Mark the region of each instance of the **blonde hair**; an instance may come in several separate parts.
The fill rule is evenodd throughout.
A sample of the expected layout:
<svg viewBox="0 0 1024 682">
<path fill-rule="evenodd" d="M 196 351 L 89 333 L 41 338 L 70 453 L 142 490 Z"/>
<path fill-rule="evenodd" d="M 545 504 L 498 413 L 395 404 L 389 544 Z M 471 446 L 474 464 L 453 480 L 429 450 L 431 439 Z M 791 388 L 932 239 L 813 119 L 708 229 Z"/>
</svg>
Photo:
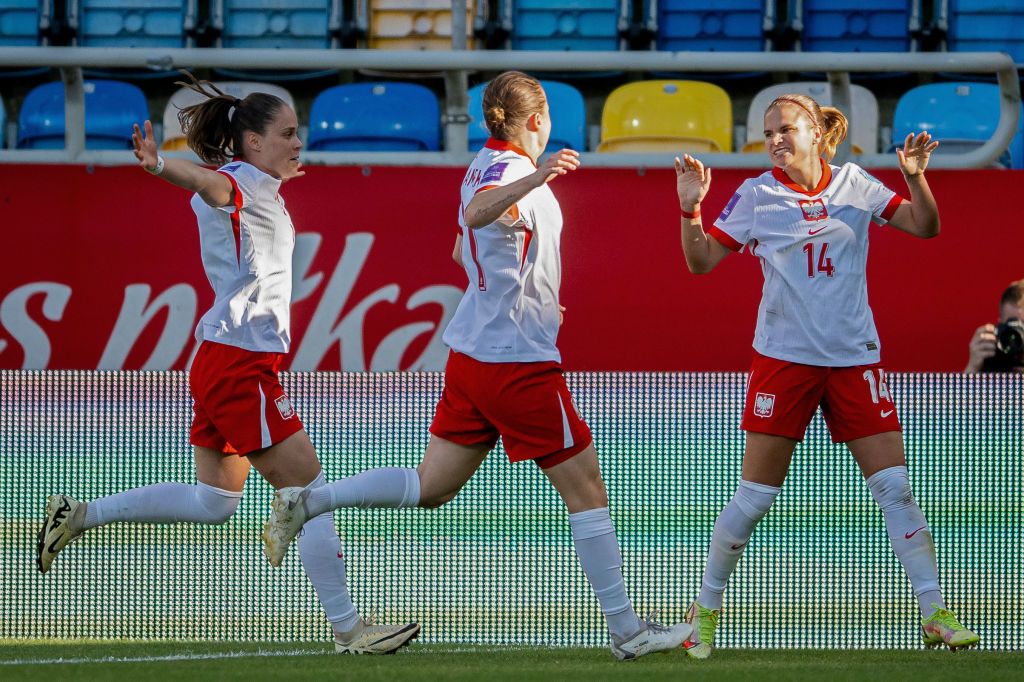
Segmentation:
<svg viewBox="0 0 1024 682">
<path fill-rule="evenodd" d="M 517 134 L 531 115 L 542 111 L 546 101 L 545 93 L 537 80 L 521 72 L 509 71 L 501 74 L 489 83 L 483 95 L 483 108 L 485 124 L 492 137 L 506 141 Z"/>
<path fill-rule="evenodd" d="M 801 94 L 784 94 L 775 98 L 766 109 L 765 116 L 774 108 L 786 104 L 792 104 L 801 109 L 811 120 L 812 124 L 821 128 L 823 134 L 819 145 L 820 155 L 830 162 L 834 156 L 838 146 L 845 140 L 848 130 L 848 122 L 846 117 L 839 109 L 829 106 L 822 107 L 811 97 Z"/>
</svg>

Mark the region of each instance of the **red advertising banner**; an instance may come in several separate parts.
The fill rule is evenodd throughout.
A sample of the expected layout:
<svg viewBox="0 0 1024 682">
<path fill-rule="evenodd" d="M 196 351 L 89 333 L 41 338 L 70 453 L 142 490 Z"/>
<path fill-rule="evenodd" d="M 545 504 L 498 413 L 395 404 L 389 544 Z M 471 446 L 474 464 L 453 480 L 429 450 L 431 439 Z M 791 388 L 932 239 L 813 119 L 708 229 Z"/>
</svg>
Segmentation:
<svg viewBox="0 0 1024 682">
<path fill-rule="evenodd" d="M 4 246 L 0 276 L 0 368 L 177 369 L 185 367 L 195 349 L 194 326 L 213 298 L 200 263 L 198 236 L 187 193 L 132 167 L 0 166 Z M 310 167 L 307 175 L 282 189 L 297 230 L 290 370 L 441 370 L 447 352 L 440 337 L 467 283 L 463 271 L 452 261 L 461 168 Z M 568 309 L 559 343 L 567 370 L 747 370 L 762 279 L 757 260 L 745 254 L 730 255 L 712 274 L 696 276 L 687 272 L 679 243 L 679 222 L 672 170 L 583 169 L 552 184 L 565 216 L 562 302 Z M 976 326 L 996 319 L 999 295 L 1008 282 L 1024 276 L 1024 219 L 1011 200 L 1024 184 L 1024 173 L 1001 171 L 931 171 L 928 176 L 942 213 L 942 235 L 924 242 L 883 227 L 872 234 L 868 291 L 883 344 L 883 361 L 895 371 L 959 371 L 967 361 L 967 344 Z M 709 225 L 742 180 L 757 171 L 718 170 L 702 212 Z M 890 187 L 906 193 L 899 173 L 876 173 Z"/>
</svg>

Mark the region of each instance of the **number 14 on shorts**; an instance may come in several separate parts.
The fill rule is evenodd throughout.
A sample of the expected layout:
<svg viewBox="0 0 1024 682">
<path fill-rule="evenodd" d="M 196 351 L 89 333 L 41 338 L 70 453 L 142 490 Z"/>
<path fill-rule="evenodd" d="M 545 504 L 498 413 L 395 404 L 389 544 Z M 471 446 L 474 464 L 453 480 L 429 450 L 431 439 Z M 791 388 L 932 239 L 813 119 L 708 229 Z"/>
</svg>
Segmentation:
<svg viewBox="0 0 1024 682">
<path fill-rule="evenodd" d="M 879 404 L 881 399 L 891 404 L 893 401 L 888 387 L 884 369 L 869 369 L 864 371 L 863 376 L 869 387 L 873 403 Z M 883 418 L 889 416 L 884 411 L 882 414 Z"/>
</svg>

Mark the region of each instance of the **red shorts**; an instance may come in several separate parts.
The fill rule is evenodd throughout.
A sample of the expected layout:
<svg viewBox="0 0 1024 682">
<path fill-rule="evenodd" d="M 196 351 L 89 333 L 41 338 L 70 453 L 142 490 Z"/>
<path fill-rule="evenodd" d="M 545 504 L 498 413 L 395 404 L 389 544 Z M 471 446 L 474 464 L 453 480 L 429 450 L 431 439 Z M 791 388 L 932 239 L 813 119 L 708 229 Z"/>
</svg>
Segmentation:
<svg viewBox="0 0 1024 682">
<path fill-rule="evenodd" d="M 223 344 L 203 341 L 193 361 L 189 377 L 190 390 L 194 399 L 194 417 L 189 440 L 193 445 L 241 455 L 272 446 L 304 428 L 283 390 L 277 372 L 284 358 L 283 354 L 251 351 Z"/>
<path fill-rule="evenodd" d="M 567 460 L 585 449 L 592 441 L 591 431 L 574 406 L 560 366 L 556 362 L 482 363 L 464 354 L 451 351 L 446 365 L 444 389 L 429 431 L 436 436 L 461 445 L 486 445 L 491 449 L 501 436 L 510 461 L 534 460 L 542 468 L 549 468 Z"/>
<path fill-rule="evenodd" d="M 902 430 L 888 386 L 884 368 L 879 364 L 848 367 L 822 367 L 793 363 L 755 354 L 748 385 L 742 428 L 747 431 L 802 440 L 806 429 L 816 410 L 820 406 L 834 443 L 842 443 L 885 432 Z"/>
</svg>

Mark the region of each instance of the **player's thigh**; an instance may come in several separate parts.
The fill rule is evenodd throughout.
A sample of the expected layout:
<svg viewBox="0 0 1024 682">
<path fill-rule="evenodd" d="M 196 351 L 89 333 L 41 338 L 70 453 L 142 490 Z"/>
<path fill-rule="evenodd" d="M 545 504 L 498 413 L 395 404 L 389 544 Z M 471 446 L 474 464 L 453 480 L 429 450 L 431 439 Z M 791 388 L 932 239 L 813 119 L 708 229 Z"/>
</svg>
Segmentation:
<svg viewBox="0 0 1024 682">
<path fill-rule="evenodd" d="M 596 449 L 592 443 L 583 450 L 564 462 L 543 470 L 566 505 L 570 514 L 608 506 L 608 498 L 600 470 Z"/>
<path fill-rule="evenodd" d="M 741 478 L 746 481 L 777 487 L 781 486 L 786 477 L 795 447 L 798 441 L 790 438 L 753 432 L 747 432 Z"/>
<path fill-rule="evenodd" d="M 905 449 L 902 432 L 898 431 L 889 431 L 850 441 L 846 443 L 866 479 L 884 469 L 897 466 L 906 466 Z"/>
<path fill-rule="evenodd" d="M 250 469 L 250 462 L 246 457 L 225 453 L 219 450 L 195 445 L 194 452 L 197 476 L 197 480 L 205 484 L 224 490 L 236 492 L 242 491 Z"/>
<path fill-rule="evenodd" d="M 252 452 L 247 455 L 253 467 L 276 489 L 285 487 L 306 486 L 320 474 L 321 466 L 313 446 L 305 430 L 299 430 L 281 441 L 265 449 Z"/>
<path fill-rule="evenodd" d="M 420 483 L 420 507 L 437 507 L 453 499 L 482 463 L 492 446 L 488 443 L 469 445 L 461 445 L 432 434 L 424 456 L 418 467 Z"/>
</svg>

